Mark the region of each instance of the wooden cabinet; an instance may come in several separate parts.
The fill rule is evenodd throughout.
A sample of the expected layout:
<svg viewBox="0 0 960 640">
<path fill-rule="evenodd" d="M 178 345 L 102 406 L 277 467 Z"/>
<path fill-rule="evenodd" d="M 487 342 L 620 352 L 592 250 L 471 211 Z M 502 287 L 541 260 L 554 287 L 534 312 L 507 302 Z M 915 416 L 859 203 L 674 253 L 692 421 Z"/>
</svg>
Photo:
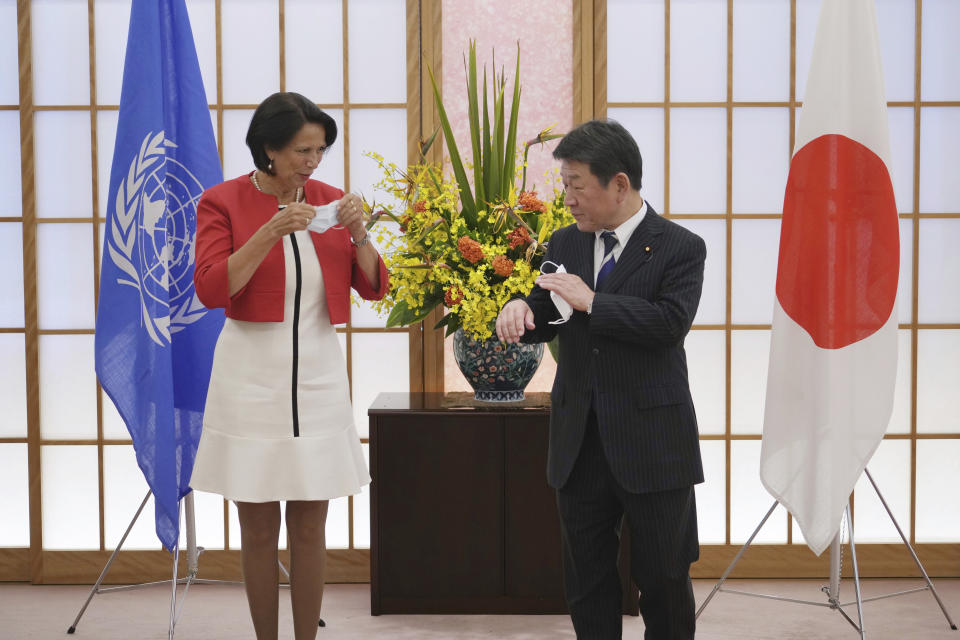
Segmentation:
<svg viewBox="0 0 960 640">
<path fill-rule="evenodd" d="M 370 408 L 371 524 L 371 610 L 373 615 L 396 613 L 564 613 L 566 609 L 563 599 L 559 519 L 556 511 L 554 490 L 547 485 L 545 473 L 550 394 L 528 394 L 525 402 L 506 405 L 475 403 L 470 394 L 429 394 L 381 393 Z M 637 597 L 635 589 L 625 589 L 625 611 L 636 615 Z M 622 568 L 629 561 L 627 549 L 620 560 Z"/>
</svg>

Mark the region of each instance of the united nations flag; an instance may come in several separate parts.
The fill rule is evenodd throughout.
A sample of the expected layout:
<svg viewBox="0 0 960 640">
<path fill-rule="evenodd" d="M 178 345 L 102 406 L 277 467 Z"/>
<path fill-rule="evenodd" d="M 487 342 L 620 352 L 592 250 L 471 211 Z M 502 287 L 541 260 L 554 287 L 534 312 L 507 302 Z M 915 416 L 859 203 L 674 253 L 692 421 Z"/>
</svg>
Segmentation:
<svg viewBox="0 0 960 640">
<path fill-rule="evenodd" d="M 202 425 L 202 418 L 215 343 L 223 323 L 223 311 L 209 311 L 198 301 L 193 285 L 196 204 L 203 190 L 223 180 L 185 0 L 138 0 L 132 4 L 117 134 L 111 174 L 95 338 L 96 372 L 102 387 L 113 401 L 131 434 L 138 463 L 155 498 L 157 536 L 167 549 L 175 548 L 179 535 L 178 501 L 186 494 Z"/>
</svg>

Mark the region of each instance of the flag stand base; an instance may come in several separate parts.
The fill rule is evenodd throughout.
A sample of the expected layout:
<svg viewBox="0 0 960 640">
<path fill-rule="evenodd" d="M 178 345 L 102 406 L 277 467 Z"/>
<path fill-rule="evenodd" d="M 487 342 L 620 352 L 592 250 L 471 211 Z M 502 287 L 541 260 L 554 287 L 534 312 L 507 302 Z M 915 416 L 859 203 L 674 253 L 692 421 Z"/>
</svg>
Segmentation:
<svg viewBox="0 0 960 640">
<path fill-rule="evenodd" d="M 863 603 L 888 598 L 929 590 L 939 606 L 952 631 L 959 629 L 951 618 L 937 591 L 914 550 L 897 521 L 869 471 L 865 468 L 865 473 L 872 485 L 904 544 L 908 549 L 926 584 L 921 587 L 864 599 L 861 595 L 859 571 L 854 540 L 854 534 L 849 503 L 845 510 L 851 554 L 855 593 L 856 599 L 842 604 L 839 597 L 841 566 L 841 530 L 837 533 L 831 545 L 829 585 L 820 588 L 826 595 L 827 602 L 803 600 L 723 588 L 724 583 L 780 502 L 775 501 L 724 572 L 711 592 L 696 611 L 697 619 L 716 594 L 722 592 L 830 608 L 837 611 L 850 623 L 860 636 L 861 640 L 866 638 L 863 621 Z M 857 621 L 853 620 L 842 607 L 857 605 Z"/>
<path fill-rule="evenodd" d="M 193 584 L 242 584 L 244 582 L 207 579 L 198 578 L 198 559 L 204 550 L 196 545 L 196 533 L 193 492 L 188 493 L 179 503 L 185 510 L 187 549 L 187 576 L 178 579 L 180 547 L 179 541 L 173 552 L 173 575 L 171 579 L 144 583 L 103 588 L 101 585 L 125 541 L 147 503 L 152 493 L 149 489 L 115 549 L 109 558 L 79 611 L 73 623 L 67 630 L 67 634 L 73 634 L 86 610 L 95 595 L 159 585 L 169 583 L 172 587 L 168 633 L 168 639 L 173 640 L 176 626 L 182 613 L 189 587 Z M 289 574 L 285 566 L 280 561 L 279 566 L 285 577 L 289 580 Z M 185 585 L 178 604 L 177 597 L 177 589 L 179 585 Z"/>
</svg>

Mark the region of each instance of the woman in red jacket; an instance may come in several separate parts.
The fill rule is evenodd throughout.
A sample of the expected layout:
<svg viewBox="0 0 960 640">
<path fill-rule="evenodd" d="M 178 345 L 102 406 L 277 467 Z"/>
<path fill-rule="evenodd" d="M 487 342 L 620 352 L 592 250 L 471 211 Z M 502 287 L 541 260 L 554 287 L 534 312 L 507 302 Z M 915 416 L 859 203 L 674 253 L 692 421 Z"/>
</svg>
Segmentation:
<svg viewBox="0 0 960 640">
<path fill-rule="evenodd" d="M 359 197 L 309 178 L 338 134 L 334 120 L 302 95 L 287 92 L 270 95 L 254 112 L 246 138 L 256 170 L 206 190 L 197 207 L 195 287 L 200 300 L 208 307 L 224 307 L 228 316 L 216 348 L 201 438 L 191 481 L 192 488 L 217 493 L 236 502 L 241 528 L 243 573 L 257 640 L 275 640 L 278 632 L 278 540 L 281 518 L 280 501 L 285 499 L 291 561 L 290 582 L 296 640 L 315 638 L 324 584 L 325 524 L 329 499 L 356 494 L 370 481 L 352 416 L 346 368 L 333 325 L 348 321 L 350 288 L 366 299 L 381 299 L 388 289 L 388 273 L 365 228 Z M 309 228 L 318 206 L 336 202 L 338 224 L 319 233 Z"/>
</svg>

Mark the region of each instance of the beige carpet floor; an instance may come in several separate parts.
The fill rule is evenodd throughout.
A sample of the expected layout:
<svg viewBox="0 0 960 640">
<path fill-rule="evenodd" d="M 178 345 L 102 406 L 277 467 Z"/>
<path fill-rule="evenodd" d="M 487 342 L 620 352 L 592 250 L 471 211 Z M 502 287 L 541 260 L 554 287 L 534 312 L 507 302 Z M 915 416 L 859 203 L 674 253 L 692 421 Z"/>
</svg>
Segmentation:
<svg viewBox="0 0 960 640">
<path fill-rule="evenodd" d="M 168 587 L 155 587 L 95 596 L 72 637 L 65 634 L 89 592 L 85 586 L 34 586 L 8 583 L 0 585 L 0 640 L 64 639 L 91 640 L 166 640 L 170 592 Z M 369 585 L 328 585 L 322 613 L 329 626 L 318 631 L 318 640 L 334 639 L 353 640 L 425 640 L 498 638 L 522 640 L 574 639 L 567 616 L 408 615 L 370 616 Z M 822 607 L 719 593 L 704 611 L 699 621 L 697 640 L 840 640 L 860 637 L 837 612 Z M 177 639 L 245 640 L 254 638 L 242 588 L 234 585 L 194 585 L 189 592 L 175 635 Z M 960 631 L 951 631 L 930 592 L 926 591 L 864 604 L 866 637 L 872 640 L 960 640 Z M 821 581 L 737 581 L 728 582 L 728 587 L 822 602 Z M 960 580 L 940 579 L 934 582 L 954 621 L 960 621 Z M 912 580 L 869 580 L 864 583 L 865 598 L 910 588 L 923 584 Z M 287 590 L 281 592 L 280 637 L 293 639 Z M 624 638 L 640 640 L 644 635 L 641 618 L 624 618 Z M 704 600 L 713 587 L 714 581 L 696 581 L 695 588 L 698 603 Z M 853 597 L 853 582 L 843 582 L 842 595 Z M 850 607 L 851 616 L 856 616 L 856 607 Z"/>
</svg>

